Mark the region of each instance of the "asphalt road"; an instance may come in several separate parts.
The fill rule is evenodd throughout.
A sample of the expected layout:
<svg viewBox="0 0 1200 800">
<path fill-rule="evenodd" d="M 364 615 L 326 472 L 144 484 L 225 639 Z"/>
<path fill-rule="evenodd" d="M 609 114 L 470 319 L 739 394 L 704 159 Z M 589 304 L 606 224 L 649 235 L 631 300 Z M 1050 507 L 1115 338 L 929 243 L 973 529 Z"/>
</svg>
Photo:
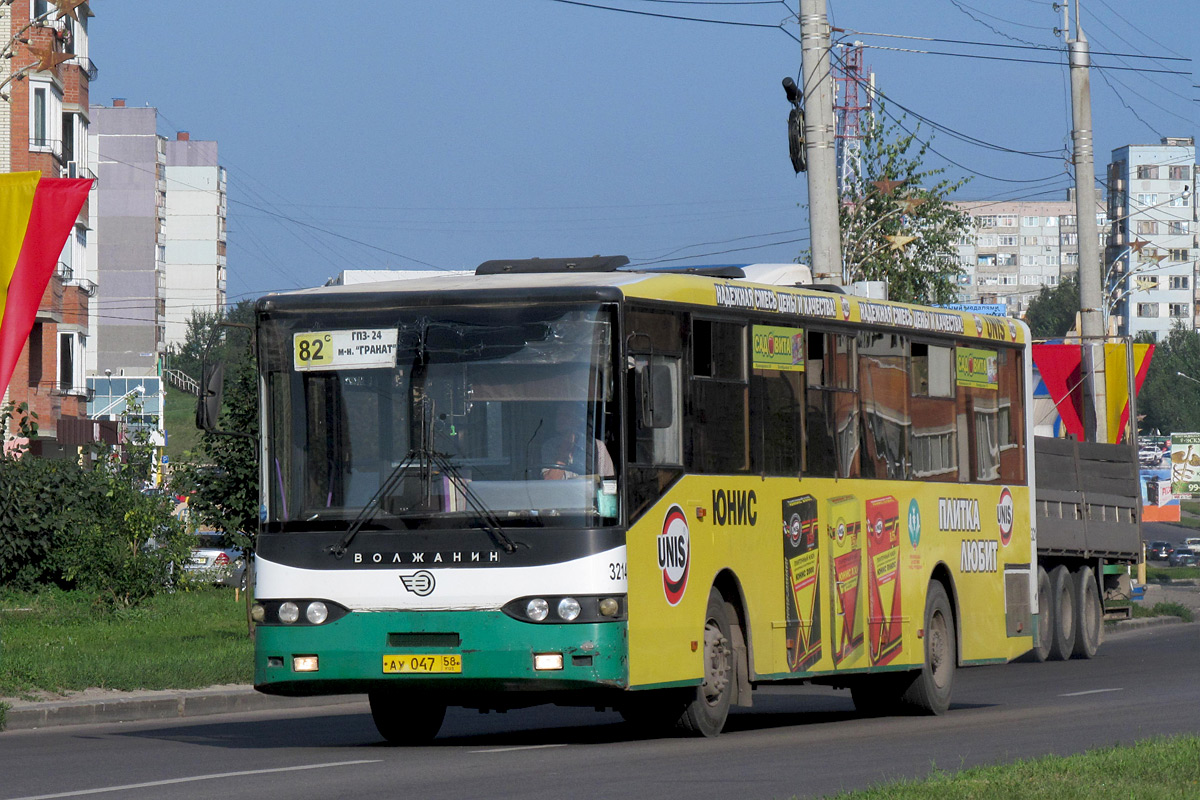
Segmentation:
<svg viewBox="0 0 1200 800">
<path fill-rule="evenodd" d="M 933 768 L 952 769 L 1050 753 L 1067 754 L 1161 734 L 1200 733 L 1199 625 L 1170 625 L 1111 634 L 1095 660 L 973 668 L 958 672 L 953 708 L 944 718 L 856 718 L 847 693 L 815 687 L 773 688 L 755 693 L 755 708 L 735 711 L 725 734 L 714 740 L 640 738 L 614 714 L 574 709 L 539 708 L 499 715 L 452 710 L 434 747 L 399 750 L 382 745 L 363 703 L 309 710 L 233 715 L 185 720 L 6 732 L 0 740 L 0 800 L 61 797 L 298 799 L 303 798 L 522 798 L 539 797 L 739 799 L 817 797 L 902 777 L 922 777 Z"/>
</svg>

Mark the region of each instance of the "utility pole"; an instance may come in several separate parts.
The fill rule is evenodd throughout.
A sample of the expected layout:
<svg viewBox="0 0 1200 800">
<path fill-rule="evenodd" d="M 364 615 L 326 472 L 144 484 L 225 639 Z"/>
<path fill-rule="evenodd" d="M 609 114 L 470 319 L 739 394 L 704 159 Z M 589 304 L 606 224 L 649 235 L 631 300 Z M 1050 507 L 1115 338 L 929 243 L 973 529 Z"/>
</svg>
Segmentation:
<svg viewBox="0 0 1200 800">
<path fill-rule="evenodd" d="M 846 283 L 842 263 L 833 106 L 833 78 L 830 67 L 831 36 L 826 11 L 826 0 L 800 0 L 803 89 L 805 101 L 805 144 L 808 168 L 808 189 L 812 259 L 811 267 L 815 279 L 832 281 L 836 286 Z"/>
<path fill-rule="evenodd" d="M 1089 44 L 1081 28 L 1079 17 L 1079 0 L 1075 0 L 1075 20 L 1074 37 L 1068 40 L 1072 103 L 1073 130 L 1072 135 L 1079 265 L 1080 309 L 1080 327 L 1083 362 L 1084 430 L 1089 441 L 1103 442 L 1107 436 L 1107 410 L 1104 367 L 1104 342 L 1105 336 L 1102 279 L 1103 270 L 1099 261 L 1098 230 L 1096 215 L 1094 158 L 1090 96 L 1090 57 Z M 1068 35 L 1067 4 L 1064 0 L 1062 4 L 1064 23 L 1064 35 Z"/>
</svg>

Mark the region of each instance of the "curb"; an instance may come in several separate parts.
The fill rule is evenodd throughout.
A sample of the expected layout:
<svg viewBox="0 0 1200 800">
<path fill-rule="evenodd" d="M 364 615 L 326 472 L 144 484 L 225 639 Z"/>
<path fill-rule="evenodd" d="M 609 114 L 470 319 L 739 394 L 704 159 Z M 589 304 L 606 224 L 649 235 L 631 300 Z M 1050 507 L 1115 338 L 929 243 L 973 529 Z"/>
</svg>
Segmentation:
<svg viewBox="0 0 1200 800">
<path fill-rule="evenodd" d="M 1175 624 L 1186 624 L 1182 618 L 1175 616 L 1159 616 L 1155 617 L 1148 617 L 1106 621 L 1105 626 L 1106 632 L 1115 632 Z"/>
<path fill-rule="evenodd" d="M 249 687 L 226 690 L 170 693 L 95 701 L 57 701 L 17 706 L 0 713 L 3 723 L 0 732 L 75 725 L 169 719 L 232 713 L 328 706 L 365 702 L 365 695 L 344 695 L 309 697 L 284 697 L 264 695 Z"/>
</svg>

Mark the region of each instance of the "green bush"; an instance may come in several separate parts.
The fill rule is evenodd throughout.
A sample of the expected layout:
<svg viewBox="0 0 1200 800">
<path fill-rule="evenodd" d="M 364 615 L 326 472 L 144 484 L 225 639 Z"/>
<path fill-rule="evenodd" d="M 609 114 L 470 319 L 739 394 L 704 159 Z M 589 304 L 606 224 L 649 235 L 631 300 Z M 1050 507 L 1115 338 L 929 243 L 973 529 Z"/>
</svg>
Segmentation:
<svg viewBox="0 0 1200 800">
<path fill-rule="evenodd" d="M 129 467 L 140 465 L 136 444 L 127 448 L 124 463 L 106 450 L 90 469 L 67 460 L 51 460 L 30 456 L 21 449 L 0 456 L 0 587 L 22 591 L 47 586 L 82 589 L 104 605 L 132 606 L 170 585 L 173 571 L 181 581 L 183 570 L 173 570 L 190 555 L 191 537 L 180 522 L 172 517 L 169 497 L 142 494 Z M 27 408 L 0 409 L 0 423 L 6 433 L 15 426 L 25 438 L 36 437 L 36 424 Z"/>
</svg>

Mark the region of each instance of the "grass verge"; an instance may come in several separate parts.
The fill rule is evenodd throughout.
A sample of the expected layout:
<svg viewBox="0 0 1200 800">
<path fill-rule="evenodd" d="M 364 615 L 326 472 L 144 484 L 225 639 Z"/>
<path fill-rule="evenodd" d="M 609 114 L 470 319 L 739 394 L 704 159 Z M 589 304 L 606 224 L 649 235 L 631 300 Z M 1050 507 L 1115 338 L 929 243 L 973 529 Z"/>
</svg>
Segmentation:
<svg viewBox="0 0 1200 800">
<path fill-rule="evenodd" d="M 1140 800 L 1175 800 L 1179 798 L 1200 796 L 1200 736 L 1149 739 L 1129 746 L 1107 748 L 1067 757 L 1048 756 L 1005 765 L 974 768 L 955 773 L 939 771 L 924 781 L 906 781 L 857 792 L 841 793 L 828 800 L 1095 800 L 1099 798 L 1136 798 Z"/>
<path fill-rule="evenodd" d="M 198 688 L 229 683 L 249 683 L 252 679 L 252 643 L 247 634 L 244 606 L 229 589 L 207 588 L 158 596 L 133 609 L 109 612 L 94 605 L 90 598 L 74 592 L 48 591 L 31 594 L 11 594 L 0 597 L 0 696 L 34 699 L 41 694 L 97 688 L 122 690 Z"/>
<path fill-rule="evenodd" d="M 1168 584 L 1175 580 L 1191 580 L 1200 579 L 1200 567 L 1153 567 L 1147 566 L 1147 574 L 1146 578 L 1148 583 Z"/>
<path fill-rule="evenodd" d="M 1149 608 L 1138 604 L 1132 604 L 1132 617 L 1137 618 L 1143 618 L 1163 616 L 1178 616 L 1186 622 L 1194 622 L 1194 614 L 1191 610 L 1179 603 L 1173 602 L 1159 602 Z"/>
</svg>

